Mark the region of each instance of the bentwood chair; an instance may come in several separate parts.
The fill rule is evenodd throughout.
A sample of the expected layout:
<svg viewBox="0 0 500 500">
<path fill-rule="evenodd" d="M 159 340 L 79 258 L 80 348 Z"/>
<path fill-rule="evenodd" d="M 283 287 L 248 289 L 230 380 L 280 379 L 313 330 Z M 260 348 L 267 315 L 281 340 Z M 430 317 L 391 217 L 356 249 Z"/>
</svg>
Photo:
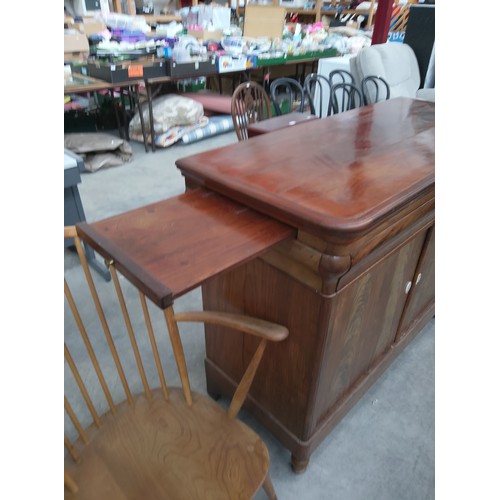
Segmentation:
<svg viewBox="0 0 500 500">
<path fill-rule="evenodd" d="M 65 227 L 65 237 L 73 237 L 79 259 L 65 273 L 65 295 L 67 302 L 65 312 L 65 432 L 64 439 L 66 451 L 64 475 L 65 498 L 100 500 L 125 499 L 251 499 L 262 486 L 269 498 L 277 498 L 269 476 L 269 454 L 266 446 L 256 433 L 236 418 L 245 399 L 268 342 L 277 342 L 286 338 L 289 332 L 285 327 L 251 317 L 219 312 L 174 312 L 173 307 L 149 309 L 148 298 L 118 273 L 113 262 L 108 263 L 113 282 L 93 281 L 80 240 L 74 227 Z M 260 339 L 227 410 L 207 396 L 192 391 L 187 367 L 193 360 L 185 356 L 179 328 L 179 322 L 202 322 L 224 326 Z M 166 385 L 171 374 L 178 388 Z M 81 281 L 75 276 L 80 270 L 85 275 Z M 114 299 L 104 286 L 117 293 Z M 89 287 L 85 290 L 81 285 L 82 281 Z M 160 334 L 158 325 L 164 326 Z"/>
<path fill-rule="evenodd" d="M 331 101 L 333 109 L 333 113 L 336 114 L 363 106 L 363 98 L 360 90 L 356 85 L 348 83 L 340 83 L 335 85 L 331 89 Z"/>
<path fill-rule="evenodd" d="M 331 88 L 329 80 L 324 76 L 316 73 L 312 73 L 308 75 L 304 81 L 304 87 L 305 93 L 309 102 L 310 109 L 310 113 L 321 118 L 324 116 L 329 116 L 332 114 L 331 97 Z M 328 102 L 325 110 L 323 104 L 324 100 Z"/>
<path fill-rule="evenodd" d="M 333 70 L 329 73 L 329 77 L 330 87 L 340 83 L 349 83 L 354 84 L 354 77 L 349 71 L 342 69 Z"/>
<path fill-rule="evenodd" d="M 388 83 L 383 77 L 371 75 L 364 78 L 361 82 L 361 92 L 363 97 L 363 101 L 364 105 L 373 104 L 380 101 L 390 99 L 390 89 Z"/>
<path fill-rule="evenodd" d="M 293 112 L 304 112 L 305 102 L 306 99 L 304 89 L 298 81 L 292 78 L 286 77 L 281 77 L 271 81 L 270 90 L 271 98 L 277 116 L 287 114 Z"/>
<path fill-rule="evenodd" d="M 232 95 L 231 104 L 231 110 L 232 118 L 236 133 L 239 141 L 248 140 L 248 125 L 260 121 L 270 118 L 272 115 L 271 106 L 271 102 L 264 88 L 259 84 L 253 81 L 249 81 L 240 84 L 235 90 Z"/>
</svg>

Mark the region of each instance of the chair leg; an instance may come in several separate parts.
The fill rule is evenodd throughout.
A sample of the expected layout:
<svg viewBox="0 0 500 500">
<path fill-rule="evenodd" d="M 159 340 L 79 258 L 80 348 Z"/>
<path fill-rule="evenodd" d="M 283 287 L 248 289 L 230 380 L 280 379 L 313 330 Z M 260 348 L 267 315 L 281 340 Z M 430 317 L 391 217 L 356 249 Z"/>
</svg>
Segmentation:
<svg viewBox="0 0 500 500">
<path fill-rule="evenodd" d="M 268 473 L 264 481 L 263 486 L 264 490 L 268 496 L 269 500 L 277 500 L 277 496 L 270 478 L 269 473 Z"/>
</svg>

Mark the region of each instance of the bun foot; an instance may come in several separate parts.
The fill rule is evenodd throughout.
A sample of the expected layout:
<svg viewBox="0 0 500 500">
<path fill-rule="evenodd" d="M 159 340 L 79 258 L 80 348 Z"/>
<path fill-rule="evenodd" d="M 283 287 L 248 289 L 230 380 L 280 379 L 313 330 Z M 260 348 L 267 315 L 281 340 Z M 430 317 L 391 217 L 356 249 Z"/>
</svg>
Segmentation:
<svg viewBox="0 0 500 500">
<path fill-rule="evenodd" d="M 309 458 L 304 459 L 300 459 L 296 458 L 292 453 L 291 459 L 291 463 L 292 469 L 296 474 L 300 474 L 306 471 L 309 462 Z"/>
</svg>

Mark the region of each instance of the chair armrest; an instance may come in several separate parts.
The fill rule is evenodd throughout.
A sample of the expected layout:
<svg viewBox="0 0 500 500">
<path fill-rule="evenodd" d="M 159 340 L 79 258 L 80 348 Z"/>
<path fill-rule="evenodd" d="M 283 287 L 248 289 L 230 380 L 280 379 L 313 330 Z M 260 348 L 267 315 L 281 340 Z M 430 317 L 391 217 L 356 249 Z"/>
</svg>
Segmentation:
<svg viewBox="0 0 500 500">
<path fill-rule="evenodd" d="M 209 311 L 197 311 L 195 312 L 182 312 L 174 314 L 174 319 L 178 322 L 184 321 L 201 322 L 213 324 L 226 327 L 242 332 L 251 334 L 261 338 L 260 342 L 235 391 L 227 413 L 229 418 L 235 418 L 242 406 L 245 400 L 263 355 L 268 340 L 275 342 L 286 339 L 289 333 L 288 329 L 283 326 L 253 317 L 228 313 Z"/>
<path fill-rule="evenodd" d="M 202 322 L 227 327 L 241 332 L 248 333 L 253 335 L 270 341 L 277 342 L 286 339 L 289 333 L 288 329 L 281 325 L 249 316 L 243 315 L 211 311 L 189 311 L 187 312 L 179 312 L 174 315 L 176 321 L 181 322 Z"/>
<path fill-rule="evenodd" d="M 64 238 L 73 238 L 77 236 L 76 227 L 74 226 L 65 226 L 64 229 Z"/>
</svg>

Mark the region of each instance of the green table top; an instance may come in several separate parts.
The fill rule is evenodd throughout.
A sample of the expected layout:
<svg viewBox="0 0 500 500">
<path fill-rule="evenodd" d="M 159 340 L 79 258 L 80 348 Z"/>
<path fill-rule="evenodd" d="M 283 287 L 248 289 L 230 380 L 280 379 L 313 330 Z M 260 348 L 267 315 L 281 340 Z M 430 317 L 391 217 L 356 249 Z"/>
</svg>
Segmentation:
<svg viewBox="0 0 500 500">
<path fill-rule="evenodd" d="M 279 57 L 256 57 L 256 67 L 268 66 L 273 65 L 280 65 L 305 60 L 322 58 L 331 57 L 336 57 L 338 54 L 337 49 L 332 48 L 321 51 L 311 51 L 298 54 L 287 54 L 283 56 Z"/>
</svg>

